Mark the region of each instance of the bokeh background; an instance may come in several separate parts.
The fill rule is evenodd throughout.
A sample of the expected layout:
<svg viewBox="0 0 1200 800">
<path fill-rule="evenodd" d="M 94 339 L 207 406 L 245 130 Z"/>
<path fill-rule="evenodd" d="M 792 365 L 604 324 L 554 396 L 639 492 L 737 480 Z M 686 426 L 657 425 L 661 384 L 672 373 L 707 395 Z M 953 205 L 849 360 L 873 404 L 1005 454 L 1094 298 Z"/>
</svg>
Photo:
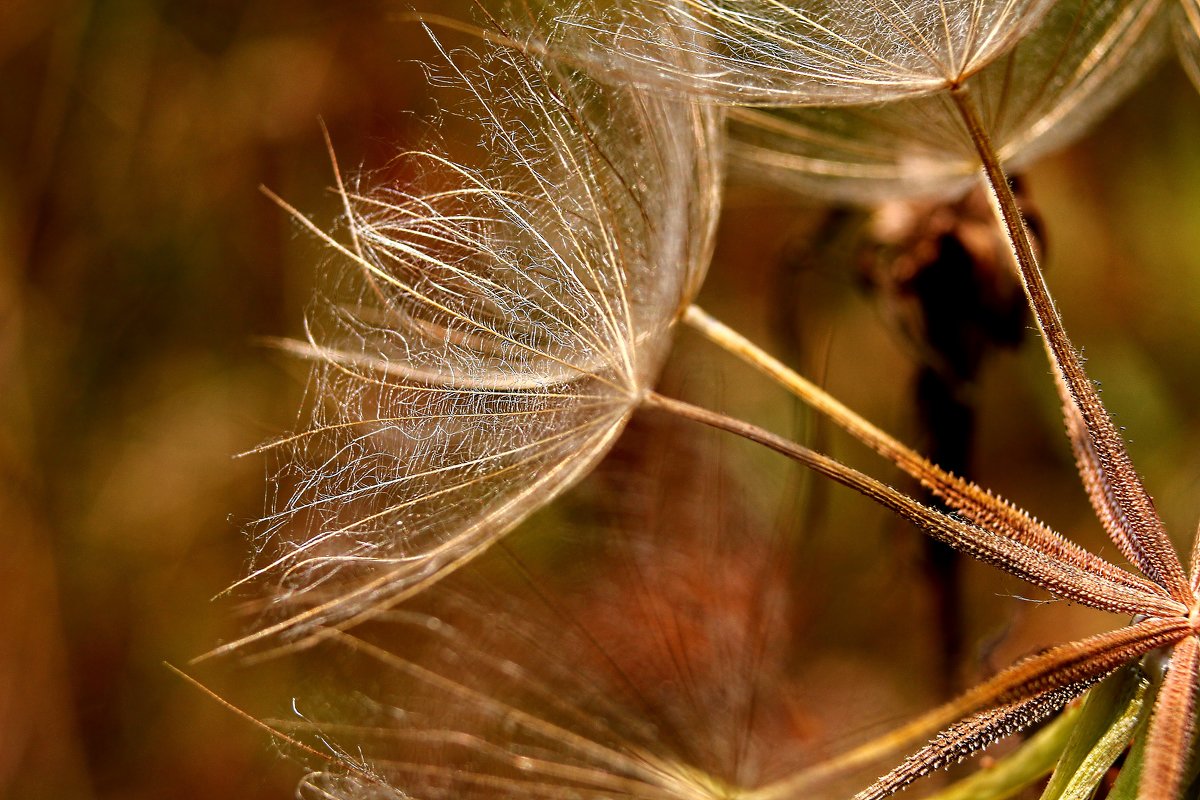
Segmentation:
<svg viewBox="0 0 1200 800">
<path fill-rule="evenodd" d="M 338 215 L 319 119 L 327 124 L 342 166 L 386 181 L 391 157 L 420 133 L 436 105 L 417 61 L 434 57 L 426 35 L 391 3 L 309 0 L 6 0 L 0 14 L 0 796 L 16 798 L 289 797 L 304 768 L 281 755 L 267 734 L 167 670 L 164 661 L 187 668 L 219 694 L 260 714 L 285 697 L 299 667 L 285 660 L 249 667 L 230 658 L 188 668 L 189 660 L 245 630 L 237 600 L 211 599 L 243 573 L 248 557 L 241 527 L 262 509 L 265 467 L 256 457 L 234 457 L 293 425 L 305 369 L 259 343 L 261 337 L 297 334 L 322 250 L 257 190 L 264 184 L 326 226 Z M 1085 353 L 1173 532 L 1188 542 L 1200 504 L 1200 97 L 1171 59 L 1081 144 L 1032 168 L 1026 183 L 1047 229 L 1049 278 L 1070 329 Z M 737 500 L 802 542 L 794 577 L 809 608 L 795 634 L 811 655 L 802 673 L 822 689 L 809 693 L 807 736 L 816 744 L 881 725 L 938 697 L 936 641 L 916 536 L 861 500 L 811 483 L 774 459 L 729 447 Z M 730 186 L 717 258 L 703 301 L 758 340 L 770 342 L 780 310 L 780 269 L 803 269 L 788 311 L 800 322 L 794 358 L 838 396 L 888 429 L 916 440 L 911 380 L 917 358 L 880 297 L 810 248 L 827 212 L 817 204 L 737 182 Z M 1022 350 L 997 357 L 975 387 L 980 412 L 978 477 L 1082 542 L 1104 547 L 1073 473 L 1042 354 L 1029 336 Z M 968 635 L 963 674 L 977 675 L 1016 654 L 1112 624 L 1101 615 L 1020 601 L 1024 587 L 969 564 L 962 608 Z M 818 426 L 769 386 L 685 334 L 665 385 L 676 391 L 827 446 L 853 464 L 894 480 L 892 472 Z M 604 492 L 593 485 L 537 527 L 567 526 Z M 827 705 L 858 690 L 879 705 L 848 716 Z M 424 8 L 467 19 L 467 3 L 444 2 Z"/>
</svg>

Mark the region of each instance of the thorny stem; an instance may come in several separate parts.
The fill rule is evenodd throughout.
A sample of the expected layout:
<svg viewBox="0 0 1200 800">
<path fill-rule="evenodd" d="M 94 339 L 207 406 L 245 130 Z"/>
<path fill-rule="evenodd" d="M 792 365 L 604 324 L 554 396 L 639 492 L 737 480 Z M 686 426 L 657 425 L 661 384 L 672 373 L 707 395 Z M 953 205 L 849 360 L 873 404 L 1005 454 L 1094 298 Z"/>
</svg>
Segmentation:
<svg viewBox="0 0 1200 800">
<path fill-rule="evenodd" d="M 1132 575 L 1061 537 L 1014 506 L 970 482 L 948 473 L 893 437 L 872 424 L 737 332 L 710 316 L 700 308 L 693 306 L 685 314 L 685 321 L 708 339 L 775 380 L 801 400 L 917 480 L 968 519 L 1061 560 L 1120 584 L 1161 597 L 1171 608 L 1162 610 L 1166 613 L 1177 613 L 1181 610 L 1177 601 L 1169 599 L 1159 586 Z"/>
<path fill-rule="evenodd" d="M 980 158 L 1002 226 L 1008 238 L 1023 287 L 1036 318 L 1054 369 L 1066 385 L 1071 401 L 1086 427 L 1086 455 L 1094 455 L 1094 467 L 1103 473 L 1103 484 L 1112 488 L 1092 498 L 1121 550 L 1149 577 L 1162 585 L 1174 598 L 1190 606 L 1195 602 L 1180 562 L 1148 495 L 1131 463 L 1123 441 L 1099 399 L 1098 393 L 1083 369 L 1078 353 L 1068 338 L 1038 266 L 1030 238 L 1014 194 L 973 99 L 966 87 L 959 85 L 950 92 Z"/>
<path fill-rule="evenodd" d="M 1018 790 L 1047 775 L 1053 768 L 1078 720 L 1080 708 L 1076 706 L 1068 709 L 1003 762 L 986 771 L 977 772 L 933 796 L 929 800 L 960 800 L 975 797 L 984 792 L 996 797 L 998 785 Z M 917 731 L 915 725 L 909 724 L 871 740 L 843 754 L 822 760 L 789 776 L 741 795 L 741 800 L 787 800 L 811 795 L 813 787 L 819 786 L 830 779 L 860 768 L 873 761 L 891 756 L 894 752 L 911 744 L 928 733 Z"/>
<path fill-rule="evenodd" d="M 1012 753 L 988 768 L 979 770 L 926 798 L 926 800 L 973 800 L 980 797 L 1012 797 L 1050 774 L 1060 759 L 1081 719 L 1082 703 L 1069 707 L 1026 740 Z"/>
<path fill-rule="evenodd" d="M 1186 762 L 1191 751 L 1195 724 L 1196 698 L 1196 682 L 1200 665 L 1200 643 L 1194 635 L 1186 637 L 1173 648 L 1169 668 L 1160 686 L 1149 728 L 1144 766 L 1138 796 L 1150 800 L 1179 797 Z"/>
<path fill-rule="evenodd" d="M 1137 603 L 1163 601 L 1176 604 L 1173 613 L 1153 614 L 1124 628 L 1056 647 L 1021 661 L 881 739 L 870 742 L 834 760 L 827 770 L 819 767 L 764 788 L 759 799 L 774 800 L 819 778 L 869 763 L 950 724 L 955 724 L 856 797 L 864 799 L 886 797 L 936 768 L 983 747 L 1017 727 L 1024 727 L 1055 709 L 1116 668 L 1156 648 L 1187 638 L 1191 659 L 1178 685 L 1189 687 L 1178 692 L 1184 713 L 1155 714 L 1157 738 L 1170 741 L 1190 739 L 1195 694 L 1191 686 L 1198 660 L 1192 620 L 1182 617 L 1183 606 L 1160 595 L 1153 598 L 1012 540 L 926 506 L 912 498 L 837 461 L 745 421 L 649 391 L 642 404 L 737 435 L 778 452 L 888 508 L 940 540 L 1065 598 L 1075 598 L 1095 608 L 1130 608 Z M 1168 797 L 1179 778 L 1182 761 L 1174 761 L 1155 771 L 1154 778 L 1162 784 L 1154 797 Z"/>
<path fill-rule="evenodd" d="M 642 402 L 645 407 L 654 408 L 737 435 L 775 451 L 836 482 L 850 488 L 922 529 L 929 535 L 962 551 L 968 555 L 1045 589 L 1058 597 L 1116 613 L 1142 613 L 1152 616 L 1178 616 L 1183 607 L 1175 601 L 1118 579 L 1120 570 L 1107 564 L 1118 574 L 1112 577 L 1077 562 L 1040 549 L 1038 543 L 1012 538 L 927 506 L 906 494 L 826 456 L 748 422 L 650 391 Z M 1098 565 L 1108 563 L 1093 557 Z"/>
<path fill-rule="evenodd" d="M 731 416 L 650 391 L 642 402 L 645 408 L 656 408 L 705 425 L 734 434 L 779 453 L 817 472 L 861 493 L 919 525 L 933 517 L 940 517 L 953 524 L 953 519 L 924 506 L 914 499 L 829 457 L 751 423 Z"/>
<path fill-rule="evenodd" d="M 824 390 L 802 376 L 735 330 L 714 318 L 694 304 L 686 312 L 684 320 L 706 338 L 770 377 L 812 408 L 825 416 L 861 442 L 911 475 L 925 483 L 933 482 L 935 492 L 942 480 L 948 480 L 950 476 L 942 471 L 918 453 L 856 413 Z"/>
</svg>

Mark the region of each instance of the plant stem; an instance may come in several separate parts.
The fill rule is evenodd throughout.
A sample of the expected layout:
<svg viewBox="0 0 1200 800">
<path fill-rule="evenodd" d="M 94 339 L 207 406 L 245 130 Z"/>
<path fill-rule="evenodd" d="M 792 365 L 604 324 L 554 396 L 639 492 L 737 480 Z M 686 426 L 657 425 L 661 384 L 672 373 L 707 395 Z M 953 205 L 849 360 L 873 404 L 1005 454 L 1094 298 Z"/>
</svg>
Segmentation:
<svg viewBox="0 0 1200 800">
<path fill-rule="evenodd" d="M 968 87 L 960 85 L 950 92 L 980 158 L 1000 221 L 1009 241 L 1024 291 L 1033 311 L 1055 372 L 1065 384 L 1071 401 L 1086 429 L 1085 458 L 1090 457 L 1108 489 L 1092 498 L 1121 550 L 1149 577 L 1163 585 L 1174 598 L 1187 604 L 1193 601 L 1182 566 L 1147 493 L 1131 463 L 1123 441 L 1100 400 L 1096 388 L 1087 377 L 1078 354 L 1067 335 L 1038 266 L 1031 240 L 1015 197 Z"/>
<path fill-rule="evenodd" d="M 1016 539 L 930 507 L 908 495 L 835 460 L 750 423 L 650 391 L 644 398 L 643 405 L 672 413 L 680 417 L 735 434 L 781 454 L 834 481 L 852 489 L 918 527 L 934 538 L 1063 598 L 1119 613 L 1178 614 L 1181 606 L 1176 602 L 1122 579 L 1122 571 L 1096 557 L 1083 564 L 1061 553 L 1038 550 L 1044 542 Z"/>
<path fill-rule="evenodd" d="M 1018 749 L 991 766 L 979 769 L 969 776 L 930 796 L 926 800 L 1002 800 L 1015 796 L 1050 773 L 1057 762 L 1075 729 L 1080 713 L 1080 706 L 1076 705 L 1068 708 L 1042 729 L 1021 744 Z"/>
<path fill-rule="evenodd" d="M 1166 597 L 1161 587 L 1134 576 L 1060 536 L 1018 508 L 974 484 L 945 471 L 861 417 L 730 328 L 694 306 L 687 311 L 685 320 L 712 341 L 771 377 L 798 397 L 914 478 L 967 519 L 1088 572 L 1103 576 L 1109 581 Z"/>
<path fill-rule="evenodd" d="M 708 409 L 650 391 L 643 403 L 645 407 L 664 410 L 683 418 L 734 434 L 768 448 L 808 467 L 823 475 L 872 497 L 886 506 L 895 504 L 884 499 L 894 495 L 907 496 L 837 461 L 751 423 Z M 910 503 L 916 504 L 915 500 L 907 498 Z"/>
<path fill-rule="evenodd" d="M 743 360 L 780 384 L 804 402 L 876 452 L 910 473 L 919 466 L 921 473 L 931 464 L 916 452 L 868 421 L 733 329 L 712 317 L 694 304 L 686 312 L 684 320 L 696 330 L 714 343 Z"/>
</svg>

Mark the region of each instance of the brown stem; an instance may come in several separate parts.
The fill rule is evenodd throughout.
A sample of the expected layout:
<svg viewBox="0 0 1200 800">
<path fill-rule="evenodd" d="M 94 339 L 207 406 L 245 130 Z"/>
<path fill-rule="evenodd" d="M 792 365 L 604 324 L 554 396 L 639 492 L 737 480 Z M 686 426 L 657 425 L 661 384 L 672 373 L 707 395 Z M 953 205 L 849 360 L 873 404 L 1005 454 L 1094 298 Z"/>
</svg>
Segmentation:
<svg viewBox="0 0 1200 800">
<path fill-rule="evenodd" d="M 1003 535 L 926 506 L 908 495 L 832 459 L 752 424 L 723 414 L 651 392 L 645 397 L 644 405 L 735 434 L 782 454 L 818 473 L 854 490 L 895 513 L 935 538 L 974 558 L 1002 569 L 1057 596 L 1095 608 L 1114 612 L 1166 616 L 1178 615 L 1182 609 L 1175 601 L 1116 582 L 1069 562 L 1063 561 Z"/>
<path fill-rule="evenodd" d="M 1143 800 L 1170 800 L 1181 796 L 1180 789 L 1192 749 L 1195 720 L 1198 669 L 1200 665 L 1200 644 L 1195 636 L 1187 636 L 1173 647 L 1167 674 L 1159 690 L 1149 728 L 1145 759 L 1138 795 Z"/>
<path fill-rule="evenodd" d="M 954 762 L 1043 717 L 1113 670 L 1160 646 L 1170 644 L 1186 633 L 1187 623 L 1180 619 L 1149 619 L 1119 629 L 1055 647 L 1021 661 L 968 691 L 943 707 L 947 716 L 964 719 L 938 734 L 935 739 L 869 788 L 856 796 L 855 800 L 882 800 L 928 772 Z"/>
<path fill-rule="evenodd" d="M 1149 577 L 1162 585 L 1180 602 L 1190 603 L 1192 598 L 1181 563 L 1154 508 L 1154 504 L 1131 463 L 1123 439 L 1112 422 L 1069 339 L 1039 269 L 1029 235 L 1008 180 L 973 99 L 965 85 L 950 91 L 978 154 L 1000 218 L 1012 248 L 1019 275 L 1052 363 L 1082 421 L 1094 460 L 1089 466 L 1097 471 L 1100 477 L 1083 475 L 1085 484 L 1102 485 L 1107 490 L 1091 494 L 1102 520 L 1122 552 Z"/>
<path fill-rule="evenodd" d="M 972 483 L 945 471 L 851 410 L 819 387 L 804 378 L 737 332 L 693 305 L 685 316 L 686 322 L 711 341 L 767 375 L 815 410 L 914 478 L 971 522 L 1032 548 L 1057 561 L 1066 562 L 1111 581 L 1148 593 L 1165 595 L 1161 588 L 1104 560 L 1062 537 L 1015 506 Z"/>
</svg>

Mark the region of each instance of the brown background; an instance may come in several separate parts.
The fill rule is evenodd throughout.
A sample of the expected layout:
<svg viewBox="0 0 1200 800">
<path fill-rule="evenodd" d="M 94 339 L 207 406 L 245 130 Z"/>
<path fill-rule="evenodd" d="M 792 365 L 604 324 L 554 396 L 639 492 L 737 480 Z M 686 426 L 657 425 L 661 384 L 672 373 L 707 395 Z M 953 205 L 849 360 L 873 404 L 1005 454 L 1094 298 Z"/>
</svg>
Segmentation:
<svg viewBox="0 0 1200 800">
<path fill-rule="evenodd" d="M 288 797 L 303 768 L 280 757 L 266 735 L 167 671 L 243 630 L 236 603 L 209 599 L 241 574 L 248 559 L 239 526 L 262 509 L 264 464 L 232 457 L 292 425 L 304 369 L 255 343 L 258 336 L 297 334 L 321 250 L 256 190 L 264 183 L 325 225 L 337 215 L 317 119 L 327 122 L 343 165 L 362 165 L 386 179 L 388 162 L 434 107 L 414 59 L 430 56 L 420 29 L 389 17 L 395 7 L 365 1 L 8 0 L 0 9 L 0 755 L 0 796 L 18 798 Z M 1171 63 L 1082 144 L 1039 165 L 1028 178 L 1050 234 L 1050 280 L 1074 337 L 1081 344 L 1178 541 L 1189 541 L 1200 499 L 1200 97 Z M 829 689 L 811 694 L 816 719 L 837 715 L 819 707 L 851 681 L 889 686 L 898 710 L 931 701 L 928 618 L 912 536 L 862 501 L 832 491 L 812 529 L 800 580 L 819 611 L 805 630 L 814 654 L 807 672 Z M 1002 357 L 983 378 L 980 476 L 1063 531 L 1099 548 L 1099 533 L 1073 477 L 1042 355 L 1030 340 L 1020 354 Z M 877 305 L 836 275 L 813 276 L 804 360 L 838 395 L 889 429 L 911 438 L 910 353 Z M 820 209 L 779 194 L 732 185 L 710 287 L 711 307 L 763 341 L 773 269 L 818 223 Z M 971 565 L 966 613 L 974 643 L 1007 631 L 998 659 L 1116 622 L 1063 606 L 1036 608 L 1006 596 L 1029 590 Z M 813 435 L 776 391 L 685 336 L 667 385 L 783 430 Z M 287 698 L 291 667 L 286 661 L 250 669 L 228 660 L 194 669 L 212 688 L 251 709 Z M 735 460 L 746 496 L 767 515 L 788 516 L 796 477 L 770 458 L 752 455 Z M 835 452 L 885 478 L 891 473 L 833 437 Z M 844 731 L 876 725 L 895 708 L 835 723 Z M 436 10 L 463 15 L 457 3 Z"/>
</svg>

